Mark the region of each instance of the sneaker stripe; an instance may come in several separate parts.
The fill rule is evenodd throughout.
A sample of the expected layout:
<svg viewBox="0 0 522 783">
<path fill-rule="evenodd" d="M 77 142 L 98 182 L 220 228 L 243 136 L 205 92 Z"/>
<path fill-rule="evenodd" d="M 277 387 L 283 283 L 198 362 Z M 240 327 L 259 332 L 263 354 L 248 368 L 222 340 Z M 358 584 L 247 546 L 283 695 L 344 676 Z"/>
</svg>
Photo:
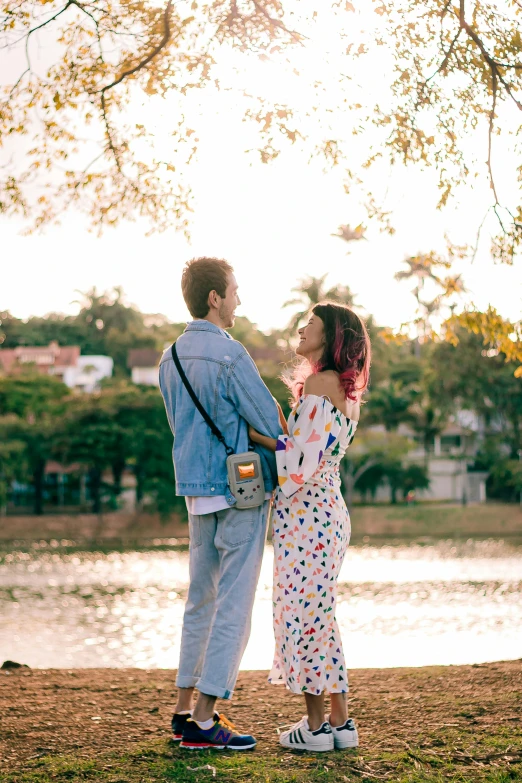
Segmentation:
<svg viewBox="0 0 522 783">
<path fill-rule="evenodd" d="M 300 729 L 298 729 L 297 732 L 298 737 L 300 742 L 303 743 L 305 743 L 304 742 Z"/>
</svg>

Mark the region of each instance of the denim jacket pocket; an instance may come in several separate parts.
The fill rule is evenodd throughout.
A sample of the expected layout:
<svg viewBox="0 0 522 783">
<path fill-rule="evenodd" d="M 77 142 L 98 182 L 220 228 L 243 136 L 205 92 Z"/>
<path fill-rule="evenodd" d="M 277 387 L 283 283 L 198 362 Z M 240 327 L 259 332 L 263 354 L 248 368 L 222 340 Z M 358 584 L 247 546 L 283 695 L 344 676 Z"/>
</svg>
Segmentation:
<svg viewBox="0 0 522 783">
<path fill-rule="evenodd" d="M 255 522 L 257 518 L 256 509 L 232 509 L 224 511 L 225 516 L 221 521 L 222 526 L 221 531 L 221 537 L 224 544 L 233 547 L 237 547 L 250 541 L 254 534 Z"/>
</svg>

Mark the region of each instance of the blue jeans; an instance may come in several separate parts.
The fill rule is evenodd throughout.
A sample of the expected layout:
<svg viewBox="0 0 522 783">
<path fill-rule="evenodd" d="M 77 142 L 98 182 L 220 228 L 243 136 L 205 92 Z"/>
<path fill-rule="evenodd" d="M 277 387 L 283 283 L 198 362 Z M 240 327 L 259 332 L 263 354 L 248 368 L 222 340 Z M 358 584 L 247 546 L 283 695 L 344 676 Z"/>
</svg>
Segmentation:
<svg viewBox="0 0 522 783">
<path fill-rule="evenodd" d="M 241 659 L 250 635 L 252 609 L 260 571 L 266 535 L 269 502 L 265 502 L 261 507 L 240 510 L 233 508 L 199 516 L 189 515 L 189 566 L 190 582 L 184 616 L 179 667 L 176 685 L 182 688 L 195 687 L 204 694 L 226 699 L 232 697 Z"/>
</svg>

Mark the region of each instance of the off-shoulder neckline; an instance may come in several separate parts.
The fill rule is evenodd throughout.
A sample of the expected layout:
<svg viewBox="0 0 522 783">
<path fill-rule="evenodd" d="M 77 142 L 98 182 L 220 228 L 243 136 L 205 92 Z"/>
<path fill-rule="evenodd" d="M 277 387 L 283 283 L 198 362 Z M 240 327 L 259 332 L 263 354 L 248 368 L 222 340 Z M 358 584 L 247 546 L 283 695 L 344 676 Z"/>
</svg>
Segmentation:
<svg viewBox="0 0 522 783">
<path fill-rule="evenodd" d="M 333 412 L 338 412 L 342 416 L 348 421 L 353 424 L 358 424 L 359 420 L 352 419 L 344 414 L 340 409 L 336 407 L 327 395 L 318 395 L 310 393 L 301 394 L 300 401 L 302 401 L 307 397 L 313 397 L 317 399 L 321 399 L 325 400 L 331 404 Z"/>
</svg>

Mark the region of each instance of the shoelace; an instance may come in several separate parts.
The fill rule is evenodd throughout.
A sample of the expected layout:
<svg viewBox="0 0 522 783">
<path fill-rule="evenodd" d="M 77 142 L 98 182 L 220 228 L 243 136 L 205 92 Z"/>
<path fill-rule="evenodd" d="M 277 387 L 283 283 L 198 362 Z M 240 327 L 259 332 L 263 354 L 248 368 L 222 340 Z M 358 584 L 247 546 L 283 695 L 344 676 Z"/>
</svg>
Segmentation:
<svg viewBox="0 0 522 783">
<path fill-rule="evenodd" d="M 236 729 L 235 725 L 230 721 L 222 714 L 219 714 L 219 722 L 225 726 L 233 731 L 237 730 Z"/>
<path fill-rule="evenodd" d="M 276 727 L 276 730 L 278 734 L 285 729 L 298 728 L 302 727 L 302 723 L 303 719 L 301 719 L 301 721 L 292 724 L 288 724 Z"/>
</svg>

